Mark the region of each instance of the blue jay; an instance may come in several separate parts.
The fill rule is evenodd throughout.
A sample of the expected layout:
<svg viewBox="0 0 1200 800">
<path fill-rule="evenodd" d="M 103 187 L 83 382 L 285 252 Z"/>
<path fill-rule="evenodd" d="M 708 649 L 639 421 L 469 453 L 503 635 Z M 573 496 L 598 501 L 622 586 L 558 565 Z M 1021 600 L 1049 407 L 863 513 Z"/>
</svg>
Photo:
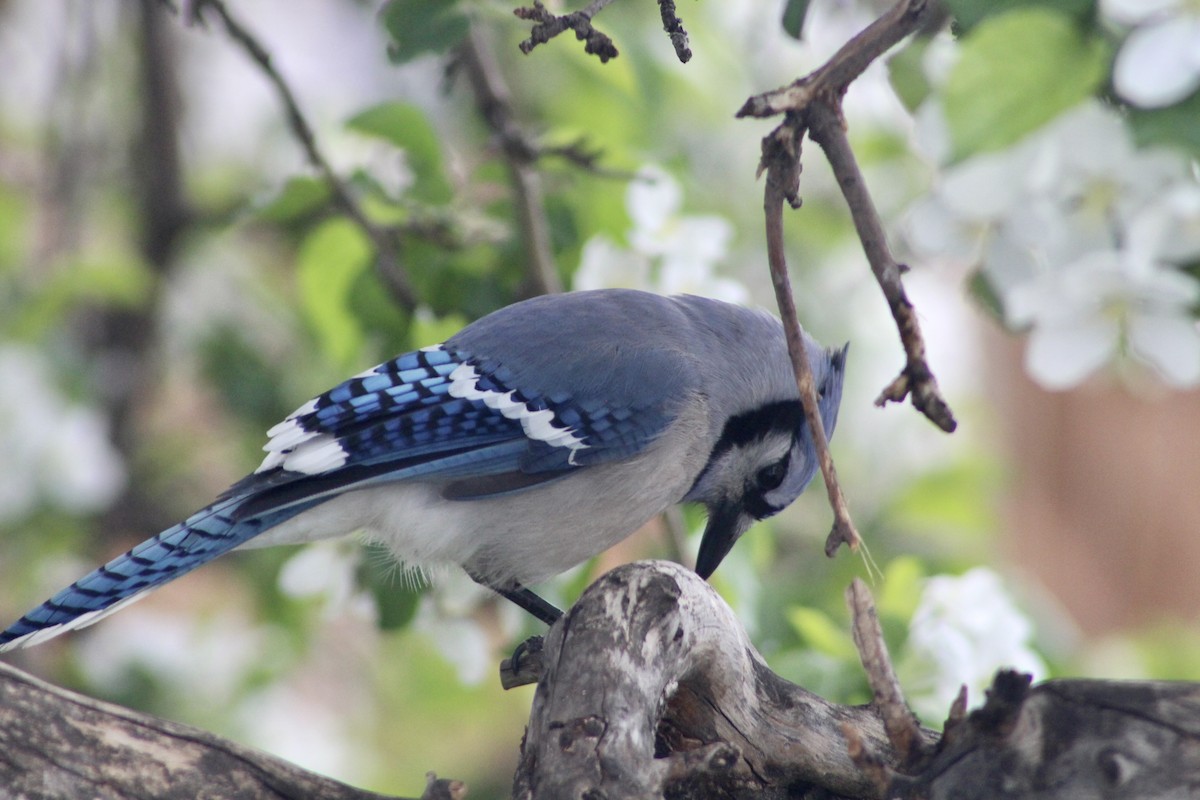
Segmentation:
<svg viewBox="0 0 1200 800">
<path fill-rule="evenodd" d="M 79 579 L 0 633 L 0 650 L 38 643 L 63 631 L 87 625 L 235 547 L 308 542 L 358 532 L 385 546 L 405 565 L 459 564 L 475 579 L 551 625 L 562 613 L 527 588 L 601 553 L 676 502 L 701 502 L 710 513 L 695 569 L 707 579 L 753 521 L 769 517 L 796 500 L 818 467 L 779 322 L 766 313 L 696 296 L 664 297 L 639 291 L 614 289 L 537 297 L 502 309 L 476 321 L 442 344 L 411 352 L 361 373 L 306 403 L 270 431 L 263 464 L 207 507 Z M 826 436 L 833 432 L 841 397 L 846 349 L 826 349 L 805 335 Z"/>
</svg>

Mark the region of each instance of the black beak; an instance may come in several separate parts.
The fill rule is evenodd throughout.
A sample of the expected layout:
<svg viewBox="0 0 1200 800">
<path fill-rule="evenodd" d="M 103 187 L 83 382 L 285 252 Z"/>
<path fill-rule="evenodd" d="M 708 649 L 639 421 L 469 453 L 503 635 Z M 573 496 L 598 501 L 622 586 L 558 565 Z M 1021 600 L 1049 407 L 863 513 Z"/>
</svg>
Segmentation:
<svg viewBox="0 0 1200 800">
<path fill-rule="evenodd" d="M 742 511 L 741 507 L 732 503 L 709 507 L 709 520 L 702 538 L 696 565 L 696 571 L 703 579 L 708 579 L 732 548 L 735 543 L 754 521 L 752 517 Z"/>
</svg>

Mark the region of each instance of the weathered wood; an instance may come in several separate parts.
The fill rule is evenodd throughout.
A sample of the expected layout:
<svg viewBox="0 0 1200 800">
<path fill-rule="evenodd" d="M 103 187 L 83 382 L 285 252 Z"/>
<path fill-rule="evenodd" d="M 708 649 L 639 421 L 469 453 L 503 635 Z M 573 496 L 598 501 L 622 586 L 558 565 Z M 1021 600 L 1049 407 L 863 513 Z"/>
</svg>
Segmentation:
<svg viewBox="0 0 1200 800">
<path fill-rule="evenodd" d="M 517 798 L 632 798 L 735 796 L 797 796 L 809 785 L 852 797 L 874 796 L 873 780 L 852 761 L 844 729 L 850 728 L 872 753 L 891 752 L 882 721 L 872 708 L 835 705 L 778 677 L 767 667 L 731 611 L 710 586 L 691 571 L 669 562 L 643 562 L 614 570 L 595 583 L 544 639 L 543 672 L 535 697 L 514 792 Z M 699 748 L 706 757 L 688 756 Z M 931 745 L 935 734 L 922 732 Z"/>
<path fill-rule="evenodd" d="M 307 771 L 283 760 L 201 730 L 89 698 L 55 687 L 0 663 L 0 798 L 39 800 L 196 800 L 202 798 L 237 800 L 390 800 L 386 796 L 364 791 Z M 449 800 L 462 792 L 459 783 L 430 777 L 424 798 Z"/>
<path fill-rule="evenodd" d="M 896 776 L 886 795 L 897 800 L 949 800 L 953 798 L 1047 800 L 1179 800 L 1200 797 L 1200 686 L 1190 683 L 1083 680 L 1051 680 L 1030 689 L 1028 676 L 1006 671 L 997 676 L 984 707 L 946 731 L 941 752 L 915 777 Z"/>
<path fill-rule="evenodd" d="M 894 798 L 898 800 L 977 798 L 1176 800 L 1200 796 L 1200 685 L 1162 682 L 1049 681 L 1031 689 L 1026 676 L 1002 672 L 982 709 L 954 717 L 940 741 L 933 732 L 918 728 L 920 763 L 900 766 L 875 709 L 832 704 L 771 673 L 730 611 L 705 581 L 675 563 L 645 562 L 619 568 L 600 579 L 548 634 L 540 651 L 530 650 L 541 674 L 513 791 L 518 799 L 731 798 Z M 383 800 L 383 796 L 358 790 L 200 730 L 79 696 L 0 665 L 0 798 L 131 800 L 211 798 L 258 800 Z M 462 784 L 430 778 L 424 799 L 462 797 Z"/>
<path fill-rule="evenodd" d="M 964 718 L 959 711 L 940 742 L 932 731 L 917 729 L 919 762 L 902 767 L 873 708 L 834 705 L 772 674 L 752 647 L 727 605 L 696 575 L 672 563 L 648 562 L 618 568 L 597 582 L 547 635 L 540 656 L 541 674 L 515 784 L 517 798 L 764 798 L 829 797 L 919 799 L 979 798 L 1174 800 L 1200 797 L 1200 688 L 1197 684 L 1054 680 L 1030 690 L 1028 676 L 1001 672 L 985 706 Z"/>
</svg>

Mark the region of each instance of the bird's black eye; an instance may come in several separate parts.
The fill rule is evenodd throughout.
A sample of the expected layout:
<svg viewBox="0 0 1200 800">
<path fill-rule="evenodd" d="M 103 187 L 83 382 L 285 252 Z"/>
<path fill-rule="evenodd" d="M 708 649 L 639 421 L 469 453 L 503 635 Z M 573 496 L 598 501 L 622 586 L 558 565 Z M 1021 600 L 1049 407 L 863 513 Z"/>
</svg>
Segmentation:
<svg viewBox="0 0 1200 800">
<path fill-rule="evenodd" d="M 780 460 L 759 470 L 756 476 L 756 486 L 762 492 L 771 491 L 779 487 L 787 473 L 790 454 Z"/>
</svg>

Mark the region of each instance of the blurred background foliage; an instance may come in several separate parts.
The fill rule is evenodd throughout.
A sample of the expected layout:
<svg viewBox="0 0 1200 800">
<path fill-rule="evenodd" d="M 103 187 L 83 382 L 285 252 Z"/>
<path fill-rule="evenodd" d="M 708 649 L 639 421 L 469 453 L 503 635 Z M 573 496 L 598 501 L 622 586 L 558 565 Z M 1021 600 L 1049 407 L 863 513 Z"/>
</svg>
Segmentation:
<svg viewBox="0 0 1200 800">
<path fill-rule="evenodd" d="M 684 4 L 693 60 L 679 64 L 651 3 L 617 3 L 595 19 L 621 52 L 603 65 L 568 34 L 521 55 L 528 28 L 497 0 L 228 0 L 227 12 L 257 38 L 293 94 L 340 189 L 308 161 L 276 91 L 204 2 L 191 24 L 157 0 L 0 0 L 0 612 L 12 619 L 82 572 L 193 511 L 257 464 L 265 430 L 313 394 L 396 353 L 439 341 L 484 313 L 547 288 L 627 285 L 773 306 L 762 243 L 758 145 L 772 123 L 733 119 L 744 98 L 810 72 L 885 6 L 864 0 Z M 962 426 L 947 438 L 907 408 L 874 409 L 871 401 L 901 365 L 901 351 L 833 180 L 814 146 L 806 151 L 802 209 L 786 218 L 789 252 L 803 324 L 825 343 L 853 342 L 835 453 L 856 520 L 885 576 L 874 584 L 882 622 L 915 708 L 936 725 L 963 681 L 978 691 L 1001 664 L 1049 675 L 1200 678 L 1197 417 L 1194 271 L 1200 211 L 1194 200 L 1200 96 L 1184 59 L 1145 64 L 1122 52 L 1195 12 L 1185 3 L 1156 2 L 1153 18 L 1122 2 L 948 0 L 941 21 L 854 84 L 845 101 L 851 136 L 877 202 L 896 235 L 937 374 Z M 337 543 L 232 554 L 89 630 L 10 657 L 12 663 L 87 693 L 202 726 L 375 791 L 418 794 L 426 770 L 468 781 L 473 797 L 505 796 L 533 689 L 502 692 L 494 676 L 499 657 L 538 626 L 456 574 L 427 589 L 375 550 Z M 745 538 L 714 579 L 776 671 L 840 703 L 868 699 L 848 630 L 842 589 L 866 568 L 858 555 L 821 556 L 830 519 L 820 487 Z M 1173 228 L 1149 268 L 1087 272 L 1078 284 L 1110 287 L 1102 297 L 1043 281 L 1084 251 L 1075 243 L 1036 262 L 1011 256 L 1015 229 L 1058 242 L 1092 208 L 1113 261 L 1150 221 Z M 638 557 L 691 557 L 703 519 L 689 508 L 675 527 L 692 532 L 681 542 L 660 522 L 544 590 L 566 604 L 607 567 Z M 480 53 L 520 137 L 498 134 L 460 54 Z M 535 274 L 529 209 L 545 227 L 553 275 Z M 1133 210 L 1127 173 L 1163 175 Z M 519 191 L 519 170 L 533 171 L 534 198 Z M 1028 332 L 1028 347 L 999 333 L 1003 325 Z M 1183 86 L 1164 100 L 1143 88 Z M 380 230 L 395 253 L 380 259 Z M 346 214 L 343 190 L 363 215 Z"/>
</svg>

